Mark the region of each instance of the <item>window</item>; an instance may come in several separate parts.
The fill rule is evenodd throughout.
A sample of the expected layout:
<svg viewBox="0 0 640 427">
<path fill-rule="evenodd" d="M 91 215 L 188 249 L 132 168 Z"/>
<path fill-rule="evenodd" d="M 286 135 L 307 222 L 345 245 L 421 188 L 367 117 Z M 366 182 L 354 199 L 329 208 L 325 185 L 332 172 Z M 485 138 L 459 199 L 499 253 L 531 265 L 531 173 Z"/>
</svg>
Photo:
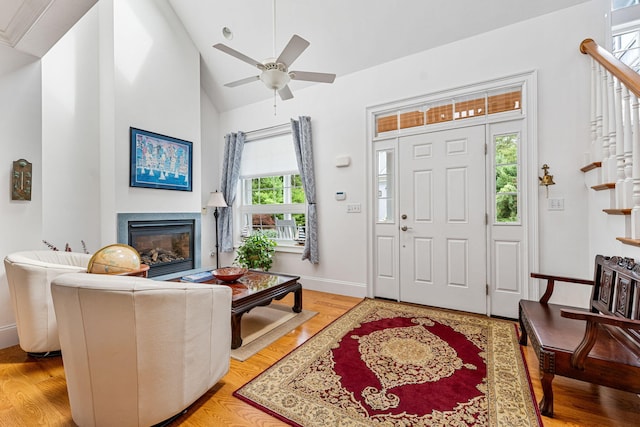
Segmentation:
<svg viewBox="0 0 640 427">
<path fill-rule="evenodd" d="M 304 239 L 306 223 L 306 199 L 298 169 L 291 134 L 287 132 L 261 138 L 257 140 L 246 142 L 244 146 L 240 174 L 240 223 L 242 235 L 248 235 L 258 230 L 264 231 L 268 235 L 277 240 L 279 244 L 294 244 L 296 240 Z"/>
<path fill-rule="evenodd" d="M 515 86 L 485 92 L 469 94 L 451 99 L 435 100 L 423 105 L 391 113 L 387 112 L 377 115 L 375 119 L 377 136 L 382 133 L 410 128 L 423 127 L 440 123 L 456 121 L 507 112 L 522 112 L 522 86 Z"/>
<path fill-rule="evenodd" d="M 640 4 L 640 0 L 612 0 L 612 10 L 624 9 L 625 8 Z"/>
<path fill-rule="evenodd" d="M 263 231 L 271 237 L 284 242 L 299 239 L 304 232 L 306 221 L 306 200 L 302 186 L 300 174 L 284 175 L 246 178 L 241 181 L 242 189 L 242 215 L 243 233 L 249 233 L 259 230 Z"/>
<path fill-rule="evenodd" d="M 393 165 L 394 159 L 392 150 L 391 149 L 377 151 L 377 174 L 376 178 L 377 182 L 377 222 L 382 223 L 392 223 L 394 219 L 393 211 L 394 207 L 393 186 L 393 178 L 394 170 Z"/>
<path fill-rule="evenodd" d="M 499 135 L 494 136 L 495 168 L 495 222 L 500 223 L 518 223 L 520 220 L 518 206 L 519 202 L 518 169 L 518 156 L 519 134 L 515 133 Z"/>
<path fill-rule="evenodd" d="M 611 46 L 611 50 L 615 57 L 619 59 L 635 71 L 640 72 L 640 0 L 612 0 L 611 7 L 611 29 L 612 33 Z"/>
</svg>

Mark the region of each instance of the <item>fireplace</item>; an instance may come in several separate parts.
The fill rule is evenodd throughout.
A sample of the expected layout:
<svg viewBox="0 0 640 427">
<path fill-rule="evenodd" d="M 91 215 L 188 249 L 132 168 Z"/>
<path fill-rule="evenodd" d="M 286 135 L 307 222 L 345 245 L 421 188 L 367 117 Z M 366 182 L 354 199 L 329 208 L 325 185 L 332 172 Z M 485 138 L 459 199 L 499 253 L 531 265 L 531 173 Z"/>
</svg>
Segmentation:
<svg viewBox="0 0 640 427">
<path fill-rule="evenodd" d="M 200 214 L 164 213 L 162 214 L 118 214 L 118 241 L 132 246 L 140 253 L 142 262 L 150 266 L 148 277 L 156 277 L 179 272 L 191 270 L 200 267 Z"/>
</svg>

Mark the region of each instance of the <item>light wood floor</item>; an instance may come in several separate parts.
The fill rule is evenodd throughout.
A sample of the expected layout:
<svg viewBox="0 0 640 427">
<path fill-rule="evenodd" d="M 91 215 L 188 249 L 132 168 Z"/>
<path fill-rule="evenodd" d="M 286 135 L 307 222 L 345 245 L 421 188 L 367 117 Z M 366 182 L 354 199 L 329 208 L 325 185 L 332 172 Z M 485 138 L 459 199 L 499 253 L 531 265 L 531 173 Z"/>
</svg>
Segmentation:
<svg viewBox="0 0 640 427">
<path fill-rule="evenodd" d="M 174 422 L 171 426 L 283 426 L 280 421 L 240 401 L 232 396 L 233 391 L 243 385 L 359 302 L 361 299 L 305 290 L 303 300 L 304 308 L 319 312 L 315 317 L 245 362 L 231 361 L 230 371 L 218 384 L 195 403 L 186 414 Z M 71 416 L 61 358 L 35 359 L 29 357 L 16 346 L 0 350 L 0 426 L 74 426 Z M 544 425 L 549 427 L 564 426 L 623 426 L 640 425 L 640 398 L 632 394 L 558 377 L 554 380 L 555 402 L 555 419 L 543 417 Z M 537 400 L 541 396 L 536 357 L 529 347 L 525 353 Z M 292 304 L 292 298 L 286 297 L 282 303 Z"/>
</svg>

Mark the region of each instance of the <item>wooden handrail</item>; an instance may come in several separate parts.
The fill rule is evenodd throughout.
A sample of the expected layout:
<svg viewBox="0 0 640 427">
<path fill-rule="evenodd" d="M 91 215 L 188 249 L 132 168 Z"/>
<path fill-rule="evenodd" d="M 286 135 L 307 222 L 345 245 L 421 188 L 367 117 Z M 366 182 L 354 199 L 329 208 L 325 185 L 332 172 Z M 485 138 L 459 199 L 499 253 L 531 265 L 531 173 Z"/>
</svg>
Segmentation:
<svg viewBox="0 0 640 427">
<path fill-rule="evenodd" d="M 584 39 L 580 45 L 580 51 L 584 54 L 590 55 L 593 58 L 607 70 L 615 76 L 633 93 L 640 98 L 640 75 L 605 49 L 601 47 L 592 39 Z"/>
</svg>

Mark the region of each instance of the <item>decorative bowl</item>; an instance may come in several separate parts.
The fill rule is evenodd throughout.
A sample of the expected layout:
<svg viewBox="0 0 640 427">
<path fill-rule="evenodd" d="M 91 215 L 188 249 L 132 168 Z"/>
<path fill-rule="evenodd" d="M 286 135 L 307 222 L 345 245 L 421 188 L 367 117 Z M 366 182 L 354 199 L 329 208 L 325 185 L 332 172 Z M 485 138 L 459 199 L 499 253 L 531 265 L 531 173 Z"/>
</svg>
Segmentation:
<svg viewBox="0 0 640 427">
<path fill-rule="evenodd" d="M 248 271 L 246 268 L 236 267 L 224 267 L 212 271 L 212 273 L 216 279 L 226 282 L 231 282 L 235 281 L 244 275 Z"/>
</svg>

